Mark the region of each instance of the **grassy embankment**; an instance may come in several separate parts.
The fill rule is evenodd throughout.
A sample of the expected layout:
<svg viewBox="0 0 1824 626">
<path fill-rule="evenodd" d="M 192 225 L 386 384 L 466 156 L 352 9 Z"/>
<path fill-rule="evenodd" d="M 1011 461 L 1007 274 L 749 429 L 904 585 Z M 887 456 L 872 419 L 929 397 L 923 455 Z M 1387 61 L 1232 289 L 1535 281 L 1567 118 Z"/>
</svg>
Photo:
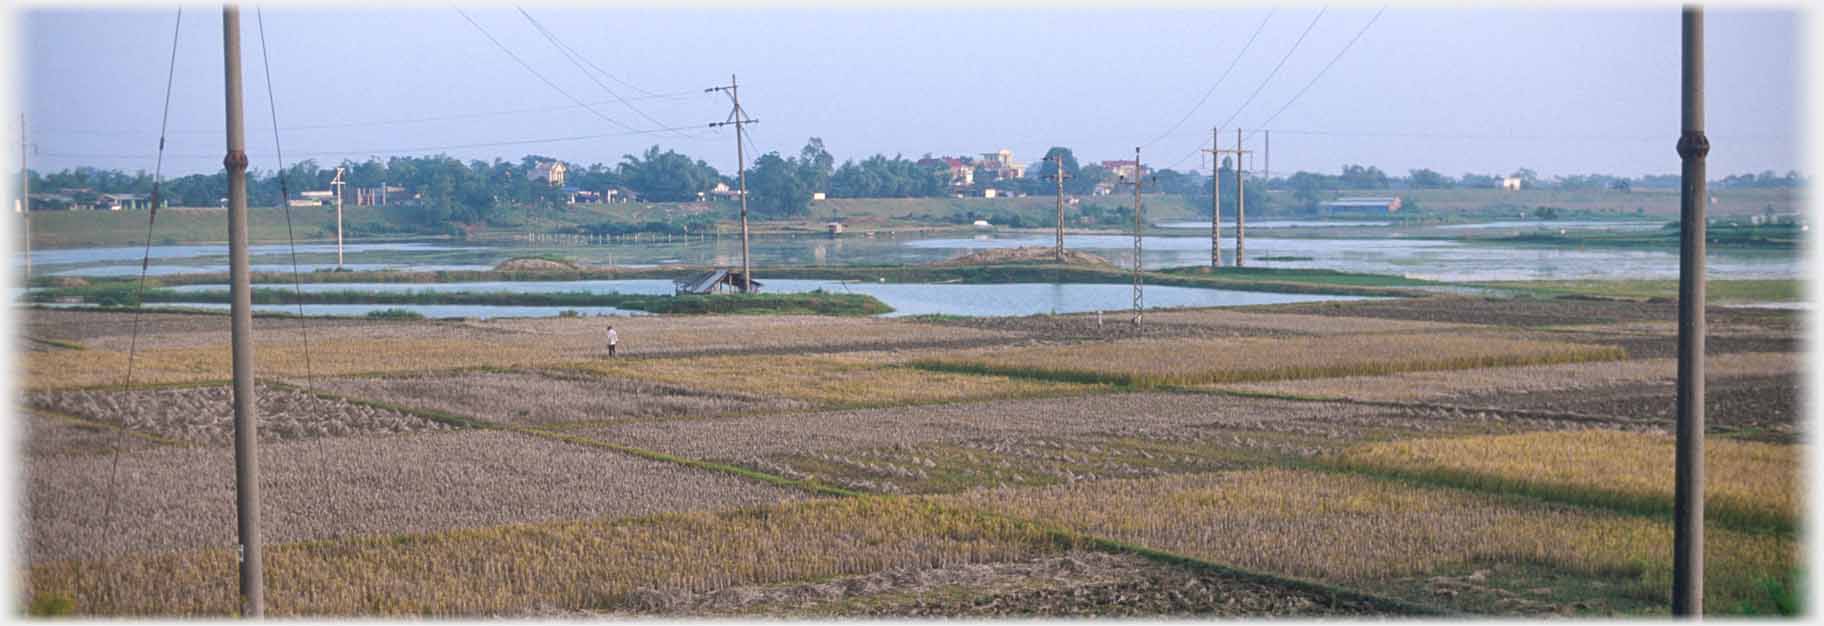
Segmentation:
<svg viewBox="0 0 1824 626">
<path fill-rule="evenodd" d="M 257 304 L 469 305 L 608 307 L 664 314 L 741 314 L 866 316 L 892 312 L 892 308 L 868 295 L 819 292 L 780 294 L 725 294 L 668 296 L 635 294 L 571 292 L 555 293 L 480 292 L 386 292 L 344 291 L 300 293 L 285 289 L 262 288 L 253 290 L 252 301 Z M 58 288 L 34 293 L 30 300 L 38 303 L 78 300 L 84 303 L 129 306 L 137 302 L 160 303 L 230 303 L 229 291 L 181 292 L 165 288 L 151 288 L 138 295 L 131 283 L 111 282 L 82 287 Z"/>
<path fill-rule="evenodd" d="M 1502 289 L 1540 297 L 1579 296 L 1638 300 L 1661 299 L 1677 299 L 1679 283 L 1675 280 L 1637 280 L 1500 281 L 1474 284 L 1474 286 Z M 1772 302 L 1792 302 L 1803 300 L 1803 281 L 1796 279 L 1745 279 L 1741 280 L 1709 280 L 1706 285 L 1706 296 L 1708 304 Z"/>
<path fill-rule="evenodd" d="M 1637 247 L 1675 249 L 1679 246 L 1679 230 L 1675 228 L 1663 228 L 1656 230 L 1638 231 L 1564 230 L 1558 232 L 1544 231 L 1481 239 L 1487 241 L 1506 243 L 1586 247 Z M 1706 229 L 1707 244 L 1713 248 L 1748 248 L 1782 250 L 1796 249 L 1803 244 L 1807 232 L 1794 225 L 1712 225 Z"/>
</svg>

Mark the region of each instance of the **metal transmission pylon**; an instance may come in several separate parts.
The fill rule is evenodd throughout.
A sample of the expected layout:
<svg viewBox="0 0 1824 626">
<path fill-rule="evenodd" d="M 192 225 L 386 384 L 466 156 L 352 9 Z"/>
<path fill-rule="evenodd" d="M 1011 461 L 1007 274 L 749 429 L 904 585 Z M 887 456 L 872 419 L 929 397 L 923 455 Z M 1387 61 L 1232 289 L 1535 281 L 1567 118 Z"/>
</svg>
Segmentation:
<svg viewBox="0 0 1824 626">
<path fill-rule="evenodd" d="M 1056 181 L 1056 261 L 1061 264 L 1065 262 L 1065 256 L 1064 233 L 1065 229 L 1064 212 L 1064 200 L 1063 181 L 1070 176 L 1064 170 L 1062 153 L 1045 159 L 1054 163 L 1054 174 L 1045 178 Z"/>
<path fill-rule="evenodd" d="M 1221 150 L 1219 144 L 1219 128 L 1212 127 L 1212 143 L 1210 148 L 1200 151 L 1210 156 L 1211 173 L 1212 213 L 1211 238 L 1211 270 L 1221 268 L 1222 260 L 1220 245 L 1220 183 L 1219 166 Z"/>
<path fill-rule="evenodd" d="M 1134 188 L 1134 215 L 1132 288 L 1133 324 L 1138 325 L 1142 320 L 1142 312 L 1144 308 L 1144 287 L 1141 274 L 1142 264 L 1144 221 L 1143 205 L 1141 197 L 1143 181 L 1139 147 L 1136 147 L 1136 156 L 1133 163 L 1133 172 L 1131 182 L 1124 175 L 1119 184 L 1131 184 Z"/>
<path fill-rule="evenodd" d="M 741 233 L 742 263 L 742 293 L 752 293 L 752 278 L 749 254 L 748 196 L 745 178 L 744 127 L 748 124 L 758 123 L 759 120 L 749 118 L 740 103 L 738 95 L 738 83 L 732 73 L 729 85 L 709 88 L 704 92 L 727 92 L 731 98 L 732 108 L 726 121 L 707 124 L 712 128 L 733 125 L 736 129 Z"/>
<path fill-rule="evenodd" d="M 1234 267 L 1245 267 L 1245 202 L 1243 188 L 1244 156 L 1255 151 L 1241 149 L 1241 129 L 1237 128 L 1237 143 L 1235 149 L 1223 149 L 1215 146 L 1218 131 L 1214 128 L 1212 148 L 1205 151 L 1212 154 L 1212 159 L 1219 159 L 1221 155 L 1235 154 L 1234 167 L 1237 199 L 1236 244 L 1232 262 Z M 1219 167 L 1213 167 L 1212 178 L 1219 179 L 1220 174 Z M 1219 215 L 1219 198 L 1212 201 L 1217 205 L 1216 210 Z M 1212 183 L 1214 190 L 1219 188 L 1219 180 Z"/>
</svg>

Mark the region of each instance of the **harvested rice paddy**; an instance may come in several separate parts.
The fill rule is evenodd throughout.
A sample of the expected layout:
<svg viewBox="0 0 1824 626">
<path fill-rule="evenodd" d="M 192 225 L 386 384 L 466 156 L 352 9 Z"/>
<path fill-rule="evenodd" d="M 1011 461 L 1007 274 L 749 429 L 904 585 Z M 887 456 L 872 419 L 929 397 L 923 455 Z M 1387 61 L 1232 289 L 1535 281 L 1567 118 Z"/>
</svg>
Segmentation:
<svg viewBox="0 0 1824 626">
<path fill-rule="evenodd" d="M 1411 371 L 1452 370 L 1521 365 L 1618 360 L 1626 357 L 1618 348 L 1557 342 L 1518 340 L 1485 335 L 1449 334 L 1436 335 L 1380 334 L 1340 337 L 1244 338 L 1221 340 L 1141 340 L 1008 349 L 955 359 L 936 358 L 914 362 L 918 366 L 947 371 L 974 372 L 1059 380 L 1112 383 L 1143 386 L 1186 385 L 1398 373 Z"/>
<path fill-rule="evenodd" d="M 1455 489 L 1422 487 L 1362 477 L 1301 470 L 1269 469 L 1019 489 L 986 490 L 939 497 L 941 501 L 1058 524 L 1082 532 L 1254 571 L 1398 594 L 1420 601 L 1491 608 L 1493 599 L 1457 593 L 1445 586 L 1407 588 L 1398 583 L 1482 572 L 1483 584 L 1497 570 L 1508 572 L 1538 566 L 1560 575 L 1561 584 L 1603 583 L 1621 595 L 1604 601 L 1609 609 L 1669 601 L 1671 526 L 1653 519 L 1532 503 Z M 1726 607 L 1755 597 L 1759 580 L 1783 574 L 1796 563 L 1799 546 L 1784 538 L 1712 528 L 1707 535 L 1707 601 Z M 1510 597 L 1527 589 L 1504 589 Z M 1548 596 L 1576 589 L 1554 589 Z"/>
<path fill-rule="evenodd" d="M 308 319 L 308 346 L 295 319 L 260 318 L 256 352 L 268 610 L 272 615 L 511 617 L 678 616 L 1311 616 L 1404 614 L 1439 607 L 1495 615 L 1663 615 L 1669 583 L 1670 530 L 1665 521 L 1671 362 L 1660 304 L 1446 298 L 1152 312 L 1140 328 L 1083 315 L 971 320 L 745 316 L 392 321 Z M 77 347 L 23 351 L 22 602 L 33 614 L 227 616 L 236 608 L 226 317 L 146 313 L 130 390 L 123 390 L 128 313 L 33 310 L 25 322 L 29 335 Z M 1799 537 L 1798 339 L 1791 312 L 1714 314 L 1711 396 L 1710 466 L 1709 612 L 1775 611 L 1773 589 L 1794 588 Z M 621 356 L 607 359 L 599 340 L 609 322 L 621 333 Z"/>
</svg>

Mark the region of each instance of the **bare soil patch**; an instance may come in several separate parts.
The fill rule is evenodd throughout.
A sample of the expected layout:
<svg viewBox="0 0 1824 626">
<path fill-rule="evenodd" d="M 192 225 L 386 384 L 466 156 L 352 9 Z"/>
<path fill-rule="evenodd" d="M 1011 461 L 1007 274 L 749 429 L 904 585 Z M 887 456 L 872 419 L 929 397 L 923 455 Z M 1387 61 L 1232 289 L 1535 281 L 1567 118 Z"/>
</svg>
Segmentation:
<svg viewBox="0 0 1824 626">
<path fill-rule="evenodd" d="M 274 543 L 357 535 L 386 535 L 529 522 L 600 517 L 628 517 L 675 511 L 720 509 L 799 499 L 800 494 L 738 478 L 520 434 L 492 431 L 467 431 L 381 438 L 346 438 L 276 444 L 260 447 L 263 536 Z M 110 489 L 111 459 L 108 455 L 31 457 L 27 463 L 24 499 L 25 557 L 30 561 L 117 556 L 129 553 L 233 546 L 235 539 L 233 455 L 224 448 L 193 447 L 141 450 L 120 455 L 117 487 Z M 117 494 L 112 526 L 102 524 L 108 500 Z"/>
<path fill-rule="evenodd" d="M 33 405 L 166 438 L 215 445 L 227 445 L 233 441 L 232 391 L 229 385 L 162 389 L 43 391 L 27 393 L 27 401 Z M 255 394 L 259 438 L 263 443 L 321 437 L 366 436 L 452 429 L 452 426 L 399 412 L 323 397 L 293 389 L 259 385 Z"/>
<path fill-rule="evenodd" d="M 1722 378 L 1707 380 L 1705 397 L 1706 425 L 1712 432 L 1737 433 L 1747 438 L 1780 442 L 1793 442 L 1802 435 L 1801 376 L 1794 374 Z M 1527 392 L 1496 391 L 1464 398 L 1457 402 L 1461 405 L 1557 412 L 1653 421 L 1670 428 L 1676 418 L 1676 382 L 1661 380 L 1570 390 Z"/>
</svg>

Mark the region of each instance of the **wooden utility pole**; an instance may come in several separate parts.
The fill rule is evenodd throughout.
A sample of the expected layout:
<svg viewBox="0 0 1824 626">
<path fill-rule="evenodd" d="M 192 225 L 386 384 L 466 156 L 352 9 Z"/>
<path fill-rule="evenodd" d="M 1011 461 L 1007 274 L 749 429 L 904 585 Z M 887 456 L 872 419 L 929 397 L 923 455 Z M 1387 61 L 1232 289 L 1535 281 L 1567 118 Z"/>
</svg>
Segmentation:
<svg viewBox="0 0 1824 626">
<path fill-rule="evenodd" d="M 1132 292 L 1133 322 L 1136 326 L 1141 323 L 1144 306 L 1143 283 L 1141 275 L 1142 267 L 1144 220 L 1143 206 L 1141 197 L 1142 173 L 1140 155 L 1140 148 L 1136 146 L 1136 157 L 1133 163 L 1133 178 L 1131 182 L 1134 188 L 1134 221 L 1133 244 Z"/>
<path fill-rule="evenodd" d="M 1212 127 L 1212 147 L 1201 151 L 1211 155 L 1212 174 L 1211 179 L 1212 192 L 1211 265 L 1212 271 L 1221 267 L 1220 236 L 1220 178 L 1217 164 L 1220 159 L 1219 128 Z"/>
<path fill-rule="evenodd" d="M 23 219 L 24 251 L 24 286 L 29 287 L 32 269 L 31 264 L 31 211 L 29 193 L 29 171 L 27 166 L 28 146 L 26 117 L 22 112 L 21 117 L 21 168 L 20 207 Z"/>
<path fill-rule="evenodd" d="M 752 279 L 749 252 L 748 196 L 745 179 L 744 128 L 746 124 L 758 123 L 759 120 L 749 119 L 740 104 L 738 96 L 738 83 L 732 73 L 729 86 L 708 88 L 706 92 L 726 91 L 730 96 L 733 105 L 728 119 L 722 122 L 708 124 L 711 128 L 729 125 L 735 126 L 737 142 L 737 159 L 739 190 L 742 260 L 742 293 L 752 293 Z"/>
<path fill-rule="evenodd" d="M 1676 150 L 1681 158 L 1681 239 L 1678 336 L 1677 422 L 1676 433 L 1674 570 L 1672 611 L 1675 616 L 1694 617 L 1703 614 L 1704 570 L 1704 489 L 1706 284 L 1705 279 L 1707 176 L 1706 159 L 1710 146 L 1705 133 L 1703 51 L 1703 16 L 1701 8 L 1686 6 L 1682 18 L 1682 127 Z"/>
<path fill-rule="evenodd" d="M 1064 234 L 1065 230 L 1064 211 L 1064 199 L 1063 182 L 1067 176 L 1063 168 L 1063 154 L 1046 158 L 1054 163 L 1054 173 L 1052 177 L 1056 184 L 1056 248 L 1055 253 L 1056 261 L 1061 264 L 1065 262 L 1065 253 Z"/>
<path fill-rule="evenodd" d="M 337 271 L 343 270 L 343 192 L 345 167 L 338 166 L 335 171 L 335 175 L 330 184 L 335 187 L 336 219 L 337 247 Z"/>
<path fill-rule="evenodd" d="M 243 120 L 239 14 L 237 4 L 224 4 L 223 21 L 227 152 L 224 162 L 228 180 L 231 299 L 231 345 L 238 532 L 239 536 L 238 556 L 242 617 L 262 618 L 264 610 L 261 547 L 259 523 L 256 418 L 254 395 L 250 270 L 247 245 L 248 241 L 245 137 Z"/>
</svg>

